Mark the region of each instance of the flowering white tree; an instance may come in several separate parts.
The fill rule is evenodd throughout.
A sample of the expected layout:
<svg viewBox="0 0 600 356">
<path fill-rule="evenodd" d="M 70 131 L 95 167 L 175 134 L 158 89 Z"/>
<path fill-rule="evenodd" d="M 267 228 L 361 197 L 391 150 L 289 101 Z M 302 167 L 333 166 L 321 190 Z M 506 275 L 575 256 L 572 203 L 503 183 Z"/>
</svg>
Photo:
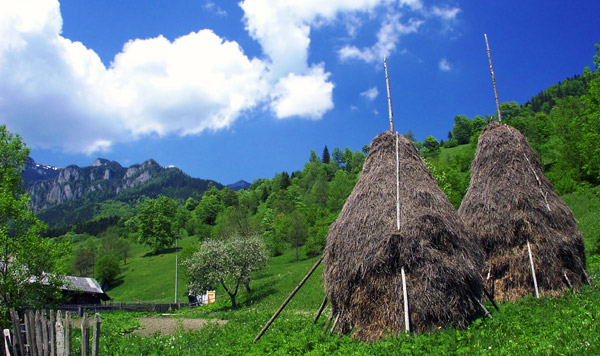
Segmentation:
<svg viewBox="0 0 600 356">
<path fill-rule="evenodd" d="M 213 289 L 220 284 L 231 298 L 232 306 L 236 308 L 236 297 L 240 284 L 249 284 L 252 272 L 262 269 L 266 264 L 268 254 L 265 244 L 259 236 L 252 237 L 235 237 L 225 240 L 209 240 L 204 242 L 198 252 L 184 261 L 189 277 L 189 289 L 196 294 L 204 293 L 206 290 Z"/>
</svg>

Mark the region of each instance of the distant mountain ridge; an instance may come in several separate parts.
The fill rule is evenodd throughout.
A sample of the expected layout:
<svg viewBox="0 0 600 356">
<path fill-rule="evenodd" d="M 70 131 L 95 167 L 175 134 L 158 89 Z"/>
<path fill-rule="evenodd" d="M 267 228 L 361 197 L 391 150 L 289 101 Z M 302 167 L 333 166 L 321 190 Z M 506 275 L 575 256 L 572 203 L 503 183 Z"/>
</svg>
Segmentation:
<svg viewBox="0 0 600 356">
<path fill-rule="evenodd" d="M 235 191 L 247 189 L 251 186 L 251 183 L 248 182 L 244 180 L 240 180 L 235 183 L 229 184 L 226 186 L 230 189 Z"/>
<path fill-rule="evenodd" d="M 193 178 L 176 167 L 162 167 L 153 159 L 124 168 L 117 162 L 99 158 L 86 168 L 73 165 L 62 168 L 38 164 L 32 159 L 28 160 L 22 175 L 25 182 L 25 188 L 31 198 L 30 206 L 42 220 L 52 227 L 74 224 L 94 218 L 94 214 L 100 203 L 109 200 L 115 200 L 134 206 L 143 195 L 152 198 L 162 194 L 174 199 L 184 200 L 190 197 L 200 200 L 204 192 L 213 186 L 220 190 L 225 186 L 215 181 Z"/>
</svg>

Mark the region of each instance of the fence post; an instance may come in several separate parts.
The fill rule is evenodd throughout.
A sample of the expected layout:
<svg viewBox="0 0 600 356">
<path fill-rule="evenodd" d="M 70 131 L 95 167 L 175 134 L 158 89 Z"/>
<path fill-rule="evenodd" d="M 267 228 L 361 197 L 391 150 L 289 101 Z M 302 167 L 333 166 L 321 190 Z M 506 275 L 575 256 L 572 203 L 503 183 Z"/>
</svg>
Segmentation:
<svg viewBox="0 0 600 356">
<path fill-rule="evenodd" d="M 19 344 L 18 348 L 20 352 L 20 355 L 25 356 L 25 352 L 23 340 L 21 332 L 19 317 L 14 308 L 11 308 L 10 311 L 11 319 L 13 327 L 14 332 L 13 341 L 13 347 L 17 343 Z M 16 355 L 16 348 L 15 346 L 13 351 Z"/>
<path fill-rule="evenodd" d="M 38 355 L 44 355 L 43 340 L 43 336 L 42 332 L 43 328 L 41 321 L 41 315 L 39 310 L 36 310 L 35 315 L 35 320 L 33 324 L 35 329 L 36 341 L 36 346 Z"/>
<path fill-rule="evenodd" d="M 37 349 L 35 344 L 34 321 L 31 310 L 26 312 L 24 312 L 24 317 L 26 333 L 26 339 L 29 351 L 32 356 L 37 356 Z"/>
<path fill-rule="evenodd" d="M 95 313 L 93 328 L 92 347 L 92 356 L 98 356 L 99 354 L 99 350 L 100 328 L 100 323 L 101 323 L 99 314 Z"/>
<path fill-rule="evenodd" d="M 6 356 L 10 356 L 10 348 L 12 347 L 14 351 L 14 344 L 11 340 L 10 335 L 10 329 L 3 329 L 3 335 L 5 352 Z"/>
<path fill-rule="evenodd" d="M 70 312 L 66 312 L 65 315 L 65 351 L 64 355 L 67 356 L 71 356 L 71 325 Z"/>
<path fill-rule="evenodd" d="M 55 325 L 56 337 L 56 355 L 59 356 L 64 356 L 65 354 L 64 350 L 65 346 L 65 335 L 64 328 L 62 322 L 62 318 L 60 309 L 57 313 L 56 321 Z"/>
<path fill-rule="evenodd" d="M 41 317 L 42 335 L 42 344 L 43 354 L 44 356 L 48 356 L 49 354 L 49 342 L 48 327 L 46 311 L 41 309 L 40 313 Z"/>
<path fill-rule="evenodd" d="M 81 327 L 81 356 L 88 356 L 89 354 L 89 331 L 87 323 L 87 314 L 84 313 L 83 315 Z"/>
<path fill-rule="evenodd" d="M 50 350 L 50 356 L 56 356 L 56 351 L 55 346 L 56 342 L 55 331 L 55 316 L 54 311 L 51 310 L 49 311 L 50 315 L 50 319 L 48 325 L 49 334 Z"/>
</svg>

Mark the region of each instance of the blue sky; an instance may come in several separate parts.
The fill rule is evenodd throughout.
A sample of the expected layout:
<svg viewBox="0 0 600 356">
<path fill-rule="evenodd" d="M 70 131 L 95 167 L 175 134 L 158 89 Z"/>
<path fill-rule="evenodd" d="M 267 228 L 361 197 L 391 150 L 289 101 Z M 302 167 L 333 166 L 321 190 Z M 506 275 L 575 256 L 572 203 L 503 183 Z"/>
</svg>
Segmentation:
<svg viewBox="0 0 600 356">
<path fill-rule="evenodd" d="M 300 170 L 307 161 L 312 148 L 320 155 L 324 146 L 359 149 L 389 127 L 383 57 L 388 58 L 396 130 L 403 134 L 410 129 L 419 141 L 430 135 L 445 140 L 455 115 L 477 116 L 496 112 L 483 34 L 489 37 L 500 100 L 523 103 L 548 86 L 582 71 L 591 64 L 600 35 L 600 1 L 554 1 L 302 0 L 191 1 L 101 0 L 25 0 L 0 2 L 0 122 L 23 137 L 37 162 L 59 166 L 90 164 L 97 157 L 107 158 L 128 166 L 154 157 L 162 166 L 175 165 L 194 177 L 213 179 L 223 183 L 272 177 L 276 172 Z"/>
</svg>

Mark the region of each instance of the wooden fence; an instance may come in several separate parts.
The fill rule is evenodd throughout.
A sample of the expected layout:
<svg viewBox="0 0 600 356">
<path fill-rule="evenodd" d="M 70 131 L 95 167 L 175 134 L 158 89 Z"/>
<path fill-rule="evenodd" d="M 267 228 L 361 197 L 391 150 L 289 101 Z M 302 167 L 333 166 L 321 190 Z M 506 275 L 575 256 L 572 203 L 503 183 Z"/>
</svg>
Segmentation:
<svg viewBox="0 0 600 356">
<path fill-rule="evenodd" d="M 68 311 L 81 316 L 85 312 L 95 313 L 108 312 L 115 310 L 121 310 L 133 312 L 153 312 L 164 313 L 175 310 L 178 310 L 185 306 L 190 305 L 187 303 L 169 303 L 165 304 L 149 303 L 110 303 L 108 304 L 93 304 L 63 305 L 56 307 L 57 310 Z"/>
<path fill-rule="evenodd" d="M 4 355 L 9 356 L 71 356 L 71 324 L 70 313 L 66 311 L 64 320 L 60 310 L 56 312 L 52 311 L 48 312 L 44 310 L 30 310 L 23 313 L 23 323 L 14 309 L 10 309 L 12 329 L 4 329 Z M 96 313 L 92 321 L 88 322 L 87 314 L 84 313 L 81 322 L 81 356 L 90 356 L 90 323 L 92 328 L 92 335 L 91 356 L 99 356 L 100 320 L 99 314 Z"/>
</svg>

